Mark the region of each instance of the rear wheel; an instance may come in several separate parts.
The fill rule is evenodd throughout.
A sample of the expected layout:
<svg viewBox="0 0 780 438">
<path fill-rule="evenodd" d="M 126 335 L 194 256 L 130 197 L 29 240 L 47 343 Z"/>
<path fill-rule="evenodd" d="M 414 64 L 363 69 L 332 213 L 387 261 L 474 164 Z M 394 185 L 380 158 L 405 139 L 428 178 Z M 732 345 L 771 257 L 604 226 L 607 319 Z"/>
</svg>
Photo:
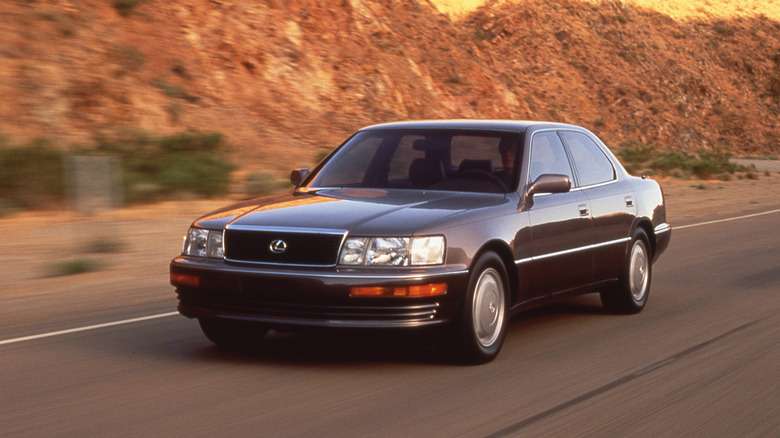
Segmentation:
<svg viewBox="0 0 780 438">
<path fill-rule="evenodd" d="M 477 260 L 471 273 L 467 293 L 462 305 L 461 314 L 456 327 L 456 336 L 453 340 L 453 353 L 457 355 L 454 359 L 460 362 L 476 364 L 489 362 L 497 356 L 502 346 L 506 332 L 509 297 L 507 274 L 502 261 L 495 253 L 485 253 Z"/>
<path fill-rule="evenodd" d="M 631 314 L 640 312 L 646 304 L 650 290 L 652 271 L 652 256 L 649 249 L 649 240 L 644 230 L 638 228 L 634 233 L 622 274 L 617 284 L 612 288 L 600 294 L 603 305 L 610 312 L 624 314 Z"/>
<path fill-rule="evenodd" d="M 221 348 L 232 350 L 250 350 L 258 347 L 261 343 L 268 331 L 265 327 L 252 322 L 210 318 L 200 318 L 199 323 L 202 330 L 208 339 Z"/>
</svg>

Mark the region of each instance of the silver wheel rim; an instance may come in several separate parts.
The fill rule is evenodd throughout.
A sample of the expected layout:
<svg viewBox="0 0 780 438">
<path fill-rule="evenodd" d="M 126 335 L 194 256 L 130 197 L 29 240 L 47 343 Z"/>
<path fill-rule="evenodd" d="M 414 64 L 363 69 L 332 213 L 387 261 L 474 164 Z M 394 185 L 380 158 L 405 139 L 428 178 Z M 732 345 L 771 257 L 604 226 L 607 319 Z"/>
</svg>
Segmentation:
<svg viewBox="0 0 780 438">
<path fill-rule="evenodd" d="M 500 335 L 504 321 L 505 304 L 504 295 L 504 287 L 499 273 L 494 268 L 488 268 L 482 272 L 476 284 L 475 289 L 472 310 L 473 314 L 474 332 L 480 345 L 487 348 L 493 345 Z"/>
<path fill-rule="evenodd" d="M 649 277 L 649 262 L 646 249 L 644 243 L 639 239 L 633 246 L 630 259 L 629 276 L 630 288 L 633 299 L 638 302 L 642 300 L 646 294 Z"/>
</svg>

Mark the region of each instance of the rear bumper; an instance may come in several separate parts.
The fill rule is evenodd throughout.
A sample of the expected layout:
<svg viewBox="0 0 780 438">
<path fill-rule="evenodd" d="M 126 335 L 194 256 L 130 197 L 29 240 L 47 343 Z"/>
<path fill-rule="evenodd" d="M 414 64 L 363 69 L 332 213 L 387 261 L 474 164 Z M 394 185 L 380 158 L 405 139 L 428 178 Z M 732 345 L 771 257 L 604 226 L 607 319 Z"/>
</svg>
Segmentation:
<svg viewBox="0 0 780 438">
<path fill-rule="evenodd" d="M 671 238 L 672 230 L 671 225 L 667 223 L 663 223 L 655 227 L 654 231 L 655 237 L 655 242 L 654 261 L 668 248 Z"/>
<path fill-rule="evenodd" d="M 252 321 L 264 324 L 270 328 L 287 329 L 314 327 L 351 328 L 396 328 L 430 326 L 448 322 L 454 318 L 467 285 L 468 273 L 465 269 L 438 267 L 427 269 L 290 269 L 230 263 L 220 260 L 179 257 L 171 262 L 171 278 L 179 299 L 178 311 L 183 315 L 192 318 L 219 318 Z M 350 288 L 358 286 L 410 286 L 431 283 L 447 283 L 447 293 L 433 297 L 350 297 Z"/>
</svg>

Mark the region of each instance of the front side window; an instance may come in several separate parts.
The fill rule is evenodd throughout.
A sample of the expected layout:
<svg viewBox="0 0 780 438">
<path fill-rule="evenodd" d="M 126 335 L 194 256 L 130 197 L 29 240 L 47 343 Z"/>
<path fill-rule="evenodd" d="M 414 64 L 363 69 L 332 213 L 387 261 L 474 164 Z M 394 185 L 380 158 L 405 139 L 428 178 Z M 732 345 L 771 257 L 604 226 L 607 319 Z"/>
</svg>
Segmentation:
<svg viewBox="0 0 780 438">
<path fill-rule="evenodd" d="M 356 187 L 362 185 L 366 176 L 366 172 L 371 162 L 379 149 L 382 139 L 378 137 L 364 137 L 358 139 L 353 138 L 351 142 L 355 145 L 346 153 L 339 153 L 336 159 L 332 159 L 328 161 L 328 172 L 320 172 L 315 183 L 322 186 Z"/>
<path fill-rule="evenodd" d="M 529 182 L 532 183 L 540 176 L 546 174 L 556 174 L 568 176 L 572 182 L 574 181 L 570 164 L 565 152 L 563 145 L 559 137 L 555 131 L 546 131 L 534 134 L 532 139 L 531 160 L 529 172 Z"/>
<path fill-rule="evenodd" d="M 596 143 L 589 137 L 583 133 L 570 131 L 564 131 L 563 136 L 566 143 L 572 156 L 579 180 L 580 186 L 588 186 L 611 181 L 615 179 L 615 171 L 611 163 Z"/>
</svg>

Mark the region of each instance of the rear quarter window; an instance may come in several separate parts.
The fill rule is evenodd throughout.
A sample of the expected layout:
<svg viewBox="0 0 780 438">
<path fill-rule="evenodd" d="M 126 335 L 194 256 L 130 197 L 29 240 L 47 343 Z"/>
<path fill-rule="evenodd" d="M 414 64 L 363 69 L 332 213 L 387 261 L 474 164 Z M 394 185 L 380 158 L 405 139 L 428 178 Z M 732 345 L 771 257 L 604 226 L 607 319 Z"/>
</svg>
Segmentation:
<svg viewBox="0 0 780 438">
<path fill-rule="evenodd" d="M 574 162 L 578 177 L 580 186 L 588 186 L 608 182 L 615 179 L 615 171 L 613 165 L 597 144 L 589 137 L 583 133 L 568 131 L 564 131 L 562 134 Z"/>
</svg>

